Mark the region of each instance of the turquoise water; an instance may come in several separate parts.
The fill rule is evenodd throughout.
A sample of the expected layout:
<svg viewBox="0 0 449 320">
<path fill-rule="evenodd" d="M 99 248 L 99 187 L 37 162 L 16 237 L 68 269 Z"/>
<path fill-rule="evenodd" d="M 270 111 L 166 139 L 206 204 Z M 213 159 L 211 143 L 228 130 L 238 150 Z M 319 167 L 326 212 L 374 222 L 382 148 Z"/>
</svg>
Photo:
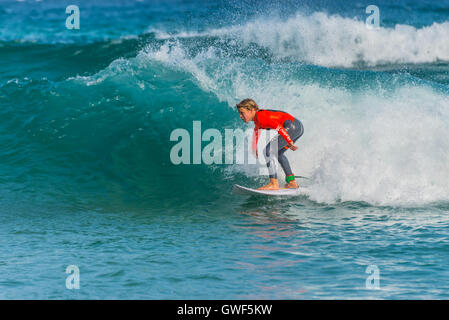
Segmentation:
<svg viewBox="0 0 449 320">
<path fill-rule="evenodd" d="M 0 299 L 448 299 L 449 275 L 449 164 L 449 43 L 448 2 L 414 1 L 378 2 L 381 20 L 380 29 L 372 30 L 365 26 L 367 2 L 329 1 L 280 2 L 244 1 L 80 1 L 80 30 L 67 30 L 65 9 L 70 1 L 1 1 L 0 6 L 0 216 Z M 298 142 L 299 151 L 286 153 L 295 173 L 311 178 L 300 182 L 304 195 L 290 199 L 245 197 L 232 194 L 233 183 L 257 187 L 268 180 L 253 164 L 173 164 L 170 151 L 176 143 L 169 138 L 176 128 L 193 134 L 193 121 L 201 121 L 201 130 L 252 129 L 240 120 L 233 105 L 249 96 L 265 107 L 284 109 L 303 121 L 306 133 Z M 67 266 L 78 266 L 80 289 L 66 288 Z M 367 284 L 369 265 L 378 269 L 378 289 Z M 236 144 L 235 154 L 245 152 L 244 144 Z"/>
</svg>

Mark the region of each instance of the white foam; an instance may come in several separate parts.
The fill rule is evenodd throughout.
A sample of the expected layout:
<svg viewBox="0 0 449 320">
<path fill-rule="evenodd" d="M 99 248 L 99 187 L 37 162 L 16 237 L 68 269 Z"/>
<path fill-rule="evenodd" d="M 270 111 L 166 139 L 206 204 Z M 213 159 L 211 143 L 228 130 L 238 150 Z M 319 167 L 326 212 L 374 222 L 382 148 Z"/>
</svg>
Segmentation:
<svg viewBox="0 0 449 320">
<path fill-rule="evenodd" d="M 159 39 L 209 36 L 230 37 L 238 39 L 245 45 L 254 43 L 269 49 L 278 58 L 286 58 L 329 67 L 351 67 L 361 63 L 368 66 L 374 66 L 384 64 L 407 63 L 429 63 L 439 61 L 449 61 L 449 41 L 445 41 L 449 36 L 449 22 L 437 23 L 420 28 L 416 28 L 410 25 L 398 24 L 393 28 L 381 27 L 377 29 L 371 29 L 366 26 L 365 21 L 327 14 L 322 12 L 316 12 L 310 15 L 299 13 L 287 19 L 261 17 L 242 25 L 208 30 L 203 32 L 181 31 L 175 34 L 169 34 L 163 31 L 153 30 Z"/>
<path fill-rule="evenodd" d="M 336 102 L 336 106 L 346 104 L 350 106 L 350 112 L 346 113 L 330 108 L 327 116 L 315 117 L 311 122 L 308 139 L 304 138 L 304 152 L 310 156 L 304 164 L 308 165 L 314 184 L 307 189 L 311 198 L 321 202 L 350 201 L 365 201 L 370 203 L 386 205 L 410 205 L 449 200 L 449 191 L 446 186 L 449 182 L 449 140 L 445 137 L 449 136 L 449 98 L 426 87 L 404 86 L 395 90 L 394 95 L 387 97 L 378 96 L 375 92 L 367 92 L 355 98 L 351 97 Z M 315 104 L 321 100 L 317 95 Z M 299 166 L 297 160 L 294 165 Z"/>
<path fill-rule="evenodd" d="M 267 80 L 267 84 L 263 84 L 258 88 L 244 88 L 244 82 L 236 84 L 242 92 L 246 92 L 264 107 L 283 109 L 302 120 L 306 131 L 297 144 L 300 150 L 287 152 L 293 171 L 297 174 L 312 177 L 312 182 L 306 191 L 310 198 L 319 202 L 334 203 L 340 201 L 364 201 L 378 205 L 412 205 L 449 200 L 449 135 L 449 98 L 445 95 L 425 86 L 406 85 L 397 87 L 392 94 L 381 95 L 375 90 L 356 93 L 336 88 L 324 88 L 317 84 L 303 85 L 293 82 L 289 84 Z"/>
<path fill-rule="evenodd" d="M 173 68 L 191 73 L 198 81 L 198 83 L 203 90 L 207 91 L 216 92 L 217 88 L 214 82 L 207 73 L 204 67 L 200 67 L 200 64 L 205 61 L 216 58 L 215 51 L 213 47 L 208 48 L 202 51 L 194 57 L 188 57 L 182 45 L 175 41 L 168 41 L 159 48 L 155 49 L 148 47 L 141 51 L 138 55 L 136 59 L 145 63 L 145 61 L 150 60 L 157 61 Z"/>
</svg>

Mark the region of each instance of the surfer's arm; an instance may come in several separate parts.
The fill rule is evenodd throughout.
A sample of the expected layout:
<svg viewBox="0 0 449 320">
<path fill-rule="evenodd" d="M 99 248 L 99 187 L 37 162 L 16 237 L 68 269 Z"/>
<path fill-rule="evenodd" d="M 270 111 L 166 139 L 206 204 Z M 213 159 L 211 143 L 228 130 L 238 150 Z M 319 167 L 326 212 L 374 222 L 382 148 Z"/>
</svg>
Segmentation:
<svg viewBox="0 0 449 320">
<path fill-rule="evenodd" d="M 284 127 L 279 124 L 278 124 L 276 128 L 277 132 L 284 138 L 289 145 L 293 145 L 293 142 L 287 131 L 286 131 Z"/>
<path fill-rule="evenodd" d="M 292 149 L 294 151 L 298 149 L 298 147 L 293 144 L 293 140 L 291 138 L 288 133 L 282 125 L 278 124 L 278 125 L 276 128 L 277 132 L 286 140 L 287 144 L 288 145 L 284 147 L 287 149 L 289 148 Z"/>
<path fill-rule="evenodd" d="M 255 153 L 256 157 L 258 156 L 257 153 L 257 144 L 260 133 L 260 130 L 258 126 L 256 125 L 253 132 L 252 147 L 253 153 Z"/>
<path fill-rule="evenodd" d="M 296 150 L 297 148 L 293 143 L 292 137 L 291 139 L 290 136 L 285 128 L 279 124 L 278 124 L 276 128 L 276 131 L 282 136 L 280 137 L 284 138 L 286 142 L 287 140 L 287 145 L 285 148 L 287 149 L 292 147 L 296 147 L 291 149 L 293 150 Z"/>
</svg>

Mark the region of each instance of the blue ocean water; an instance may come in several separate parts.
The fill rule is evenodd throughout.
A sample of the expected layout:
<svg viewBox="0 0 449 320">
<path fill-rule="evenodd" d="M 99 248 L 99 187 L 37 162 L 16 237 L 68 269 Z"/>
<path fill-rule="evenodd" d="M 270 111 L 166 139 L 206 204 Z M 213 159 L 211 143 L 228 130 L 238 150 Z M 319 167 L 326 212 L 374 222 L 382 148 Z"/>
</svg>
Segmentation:
<svg viewBox="0 0 449 320">
<path fill-rule="evenodd" d="M 380 19 L 379 28 L 368 28 L 366 9 L 372 1 L 148 1 L 30 1 L 0 1 L 0 11 L 0 299 L 449 299 L 449 272 L 449 41 L 449 1 L 376 1 Z M 256 187 L 268 182 L 251 164 L 173 164 L 171 134 L 178 128 L 193 134 L 193 122 L 200 121 L 203 130 L 252 129 L 241 121 L 233 105 L 249 96 L 263 107 L 288 111 L 303 121 L 305 133 L 297 143 L 299 150 L 286 152 L 295 174 L 310 177 L 299 181 L 304 194 L 296 198 L 264 198 L 239 196 L 232 193 L 234 183 Z M 80 29 L 66 28 L 67 6 L 76 4 L 80 10 Z M 79 289 L 69 289 L 67 267 L 75 265 L 79 271 Z M 244 145 L 239 144 L 234 152 L 245 152 Z"/>
</svg>

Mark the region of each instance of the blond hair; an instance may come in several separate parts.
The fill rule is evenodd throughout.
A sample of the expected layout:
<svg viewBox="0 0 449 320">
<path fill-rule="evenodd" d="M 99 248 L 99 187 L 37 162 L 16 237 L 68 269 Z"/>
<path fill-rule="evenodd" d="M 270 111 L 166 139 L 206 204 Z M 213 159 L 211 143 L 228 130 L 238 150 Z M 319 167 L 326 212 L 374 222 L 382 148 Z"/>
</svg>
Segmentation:
<svg viewBox="0 0 449 320">
<path fill-rule="evenodd" d="M 248 110 L 259 110 L 259 107 L 254 100 L 248 98 L 243 100 L 236 105 L 237 109 L 244 108 Z"/>
</svg>

